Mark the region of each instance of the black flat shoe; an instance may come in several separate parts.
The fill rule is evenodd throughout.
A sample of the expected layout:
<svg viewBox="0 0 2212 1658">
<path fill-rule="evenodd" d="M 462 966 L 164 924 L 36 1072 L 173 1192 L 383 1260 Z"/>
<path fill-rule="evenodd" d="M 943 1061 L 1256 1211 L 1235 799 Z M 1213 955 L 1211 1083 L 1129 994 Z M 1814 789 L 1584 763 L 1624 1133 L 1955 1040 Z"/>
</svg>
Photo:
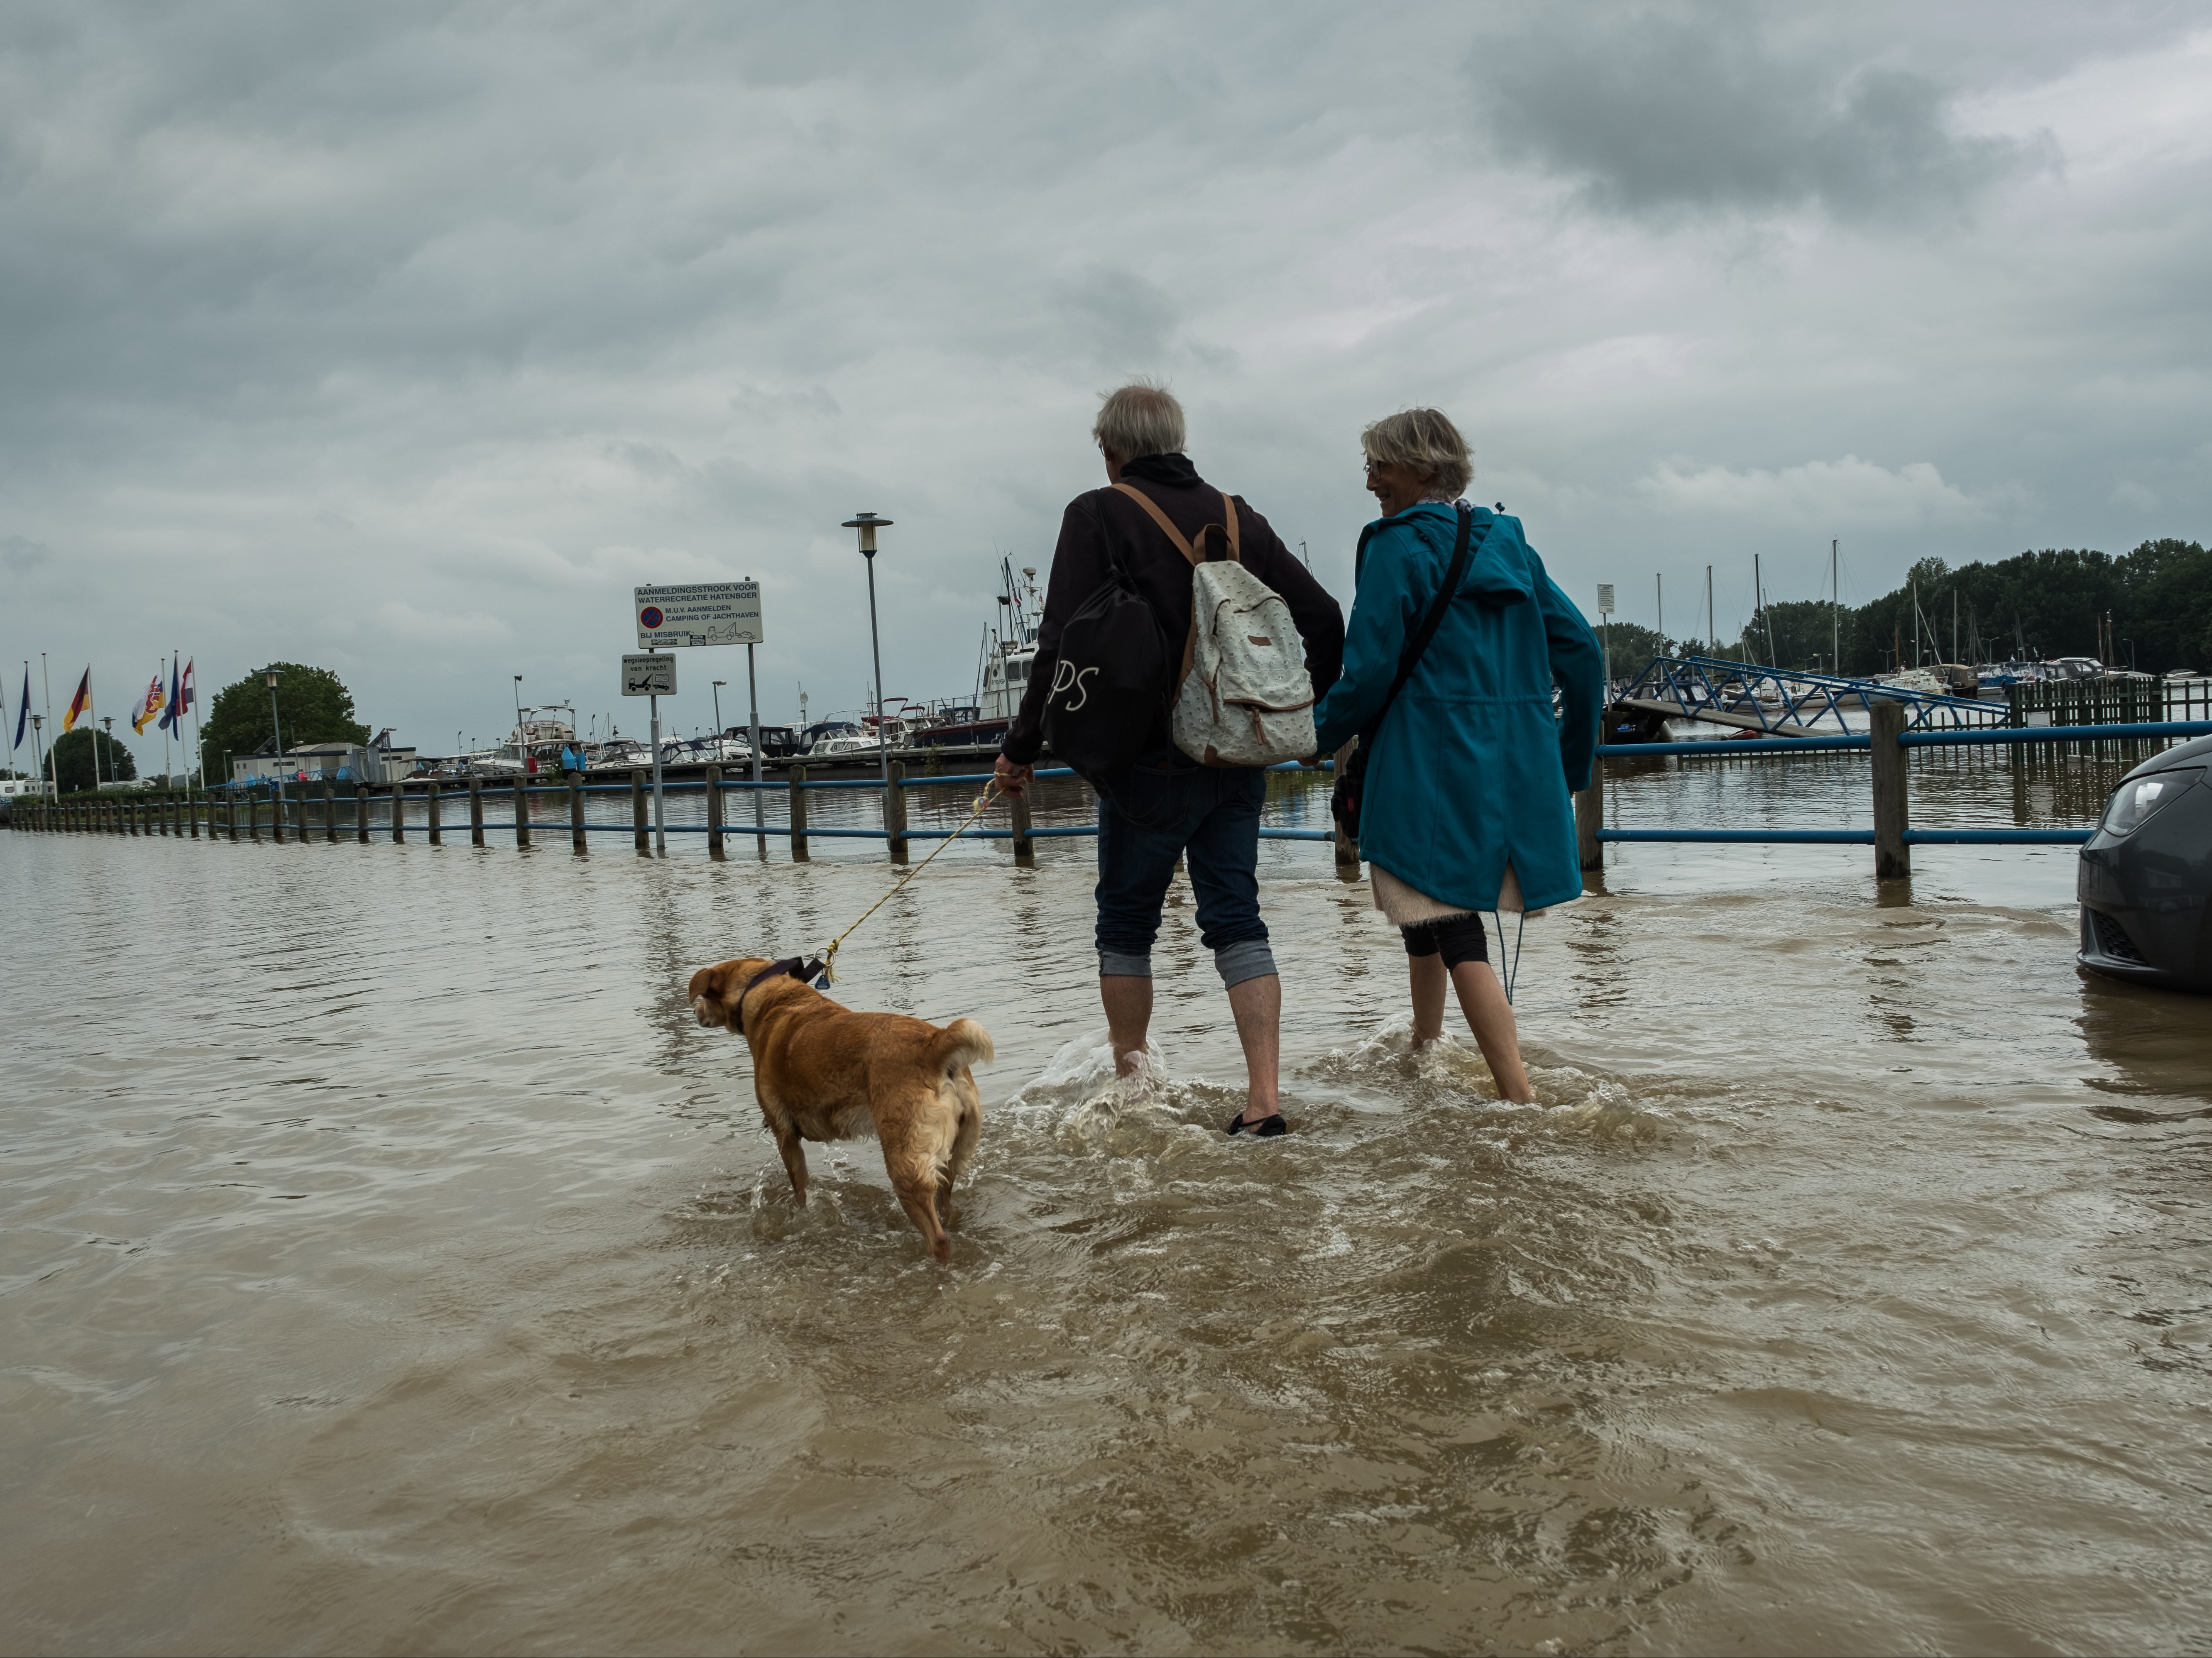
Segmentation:
<svg viewBox="0 0 2212 1658">
<path fill-rule="evenodd" d="M 1278 1137 L 1287 1133 L 1287 1125 L 1282 1114 L 1279 1112 L 1256 1122 L 1246 1123 L 1241 1111 L 1227 1124 L 1226 1133 L 1232 1137 L 1244 1133 L 1257 1138 Z"/>
</svg>

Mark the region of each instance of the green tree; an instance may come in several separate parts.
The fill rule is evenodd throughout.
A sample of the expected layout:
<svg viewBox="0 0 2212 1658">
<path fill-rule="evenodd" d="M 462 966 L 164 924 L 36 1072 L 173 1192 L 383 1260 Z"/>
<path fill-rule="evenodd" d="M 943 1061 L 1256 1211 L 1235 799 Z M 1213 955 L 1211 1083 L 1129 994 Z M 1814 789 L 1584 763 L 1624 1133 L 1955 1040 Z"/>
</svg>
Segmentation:
<svg viewBox="0 0 2212 1658">
<path fill-rule="evenodd" d="M 286 749 L 330 742 L 368 743 L 369 729 L 356 720 L 352 695 L 335 673 L 321 667 L 279 662 L 276 701 Z M 244 756 L 258 751 L 272 736 L 270 691 L 264 671 L 258 671 L 222 689 L 214 698 L 203 728 L 204 750 L 211 778 L 226 775 L 226 755 Z"/>
<path fill-rule="evenodd" d="M 61 734 L 46 756 L 46 775 L 57 779 L 59 793 L 94 790 L 97 780 L 131 780 L 137 777 L 135 760 L 130 751 L 103 731 L 83 727 Z M 99 771 L 95 778 L 95 756 Z"/>
</svg>

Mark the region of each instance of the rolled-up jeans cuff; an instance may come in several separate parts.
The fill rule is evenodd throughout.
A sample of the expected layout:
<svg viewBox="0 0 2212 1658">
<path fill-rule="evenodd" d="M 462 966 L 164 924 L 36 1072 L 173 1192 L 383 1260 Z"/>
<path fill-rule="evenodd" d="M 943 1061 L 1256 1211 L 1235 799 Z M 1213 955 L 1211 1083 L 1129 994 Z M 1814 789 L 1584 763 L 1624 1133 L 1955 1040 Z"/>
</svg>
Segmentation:
<svg viewBox="0 0 2212 1658">
<path fill-rule="evenodd" d="M 1215 964 L 1226 989 L 1249 979 L 1278 975 L 1278 969 L 1267 938 L 1243 939 L 1223 946 L 1215 952 Z"/>
<path fill-rule="evenodd" d="M 1129 976 L 1150 979 L 1152 975 L 1150 953 L 1138 954 L 1101 949 L 1098 952 L 1100 976 Z"/>
</svg>

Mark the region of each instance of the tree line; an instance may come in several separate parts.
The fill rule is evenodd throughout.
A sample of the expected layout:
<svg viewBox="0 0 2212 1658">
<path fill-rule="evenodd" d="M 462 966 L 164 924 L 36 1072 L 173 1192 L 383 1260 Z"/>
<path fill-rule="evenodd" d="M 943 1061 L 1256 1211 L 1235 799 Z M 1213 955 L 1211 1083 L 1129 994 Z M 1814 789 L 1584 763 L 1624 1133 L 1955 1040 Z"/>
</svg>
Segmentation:
<svg viewBox="0 0 2212 1658">
<path fill-rule="evenodd" d="M 1652 629 L 1615 620 L 1610 630 L 1613 671 L 1633 674 L 1655 655 L 1704 653 L 1784 667 L 1838 671 L 1856 677 L 1889 671 L 1914 663 L 1916 599 L 1919 610 L 1919 660 L 1975 663 L 2094 655 L 2112 666 L 2158 674 L 2176 668 L 2212 669 L 2212 551 L 2196 543 L 2161 537 L 2118 557 L 2092 550 L 2047 550 L 1952 568 L 1938 557 L 1922 559 L 1897 589 L 1863 605 L 1839 607 L 1825 599 L 1770 602 L 1738 637 L 1714 651 L 1704 640 L 1663 638 Z"/>
</svg>

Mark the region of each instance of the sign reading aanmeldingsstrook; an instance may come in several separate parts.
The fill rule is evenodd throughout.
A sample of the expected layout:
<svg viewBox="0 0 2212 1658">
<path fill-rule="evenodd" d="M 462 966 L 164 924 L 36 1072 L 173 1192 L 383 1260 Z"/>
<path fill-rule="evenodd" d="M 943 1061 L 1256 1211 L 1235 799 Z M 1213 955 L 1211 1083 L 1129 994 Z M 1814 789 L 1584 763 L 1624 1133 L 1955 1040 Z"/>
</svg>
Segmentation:
<svg viewBox="0 0 2212 1658">
<path fill-rule="evenodd" d="M 644 649 L 764 643 L 759 584 L 756 580 L 732 582 L 641 586 L 634 589 L 638 646 Z"/>
</svg>

